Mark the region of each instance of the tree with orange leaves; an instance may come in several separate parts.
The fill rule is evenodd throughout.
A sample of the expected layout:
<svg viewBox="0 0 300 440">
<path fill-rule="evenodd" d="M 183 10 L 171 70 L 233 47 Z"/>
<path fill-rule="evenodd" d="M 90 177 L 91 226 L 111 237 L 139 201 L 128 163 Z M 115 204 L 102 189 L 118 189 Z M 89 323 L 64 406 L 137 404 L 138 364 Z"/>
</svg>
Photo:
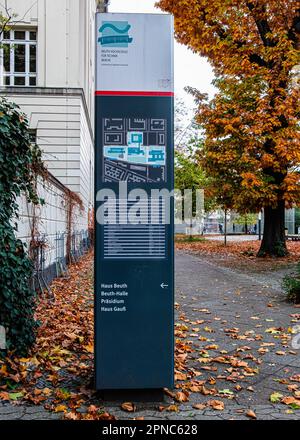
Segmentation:
<svg viewBox="0 0 300 440">
<path fill-rule="evenodd" d="M 197 119 L 205 129 L 205 143 L 201 158 L 206 170 L 215 180 L 216 193 L 227 207 L 243 212 L 252 212 L 264 209 L 264 234 L 259 255 L 283 256 L 287 254 L 284 229 L 285 208 L 300 204 L 300 88 L 297 79 L 297 67 L 300 63 L 300 1 L 279 0 L 159 0 L 158 7 L 174 15 L 177 39 L 197 53 L 208 58 L 215 70 L 218 92 L 210 103 L 206 97 L 193 89 L 194 94 L 199 104 Z"/>
</svg>

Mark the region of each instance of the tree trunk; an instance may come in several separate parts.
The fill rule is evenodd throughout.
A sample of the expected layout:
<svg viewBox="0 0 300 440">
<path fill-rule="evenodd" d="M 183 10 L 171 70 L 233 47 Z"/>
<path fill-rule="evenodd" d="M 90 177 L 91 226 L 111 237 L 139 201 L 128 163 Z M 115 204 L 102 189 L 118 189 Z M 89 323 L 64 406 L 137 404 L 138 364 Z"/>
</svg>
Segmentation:
<svg viewBox="0 0 300 440">
<path fill-rule="evenodd" d="M 258 253 L 258 257 L 272 256 L 275 257 L 283 257 L 289 254 L 286 246 L 285 227 L 285 205 L 284 201 L 279 201 L 277 208 L 266 207 L 264 210 L 264 225 L 263 238 L 260 249 Z"/>
<path fill-rule="evenodd" d="M 227 246 L 227 210 L 223 211 L 225 212 L 224 229 L 224 245 Z"/>
</svg>

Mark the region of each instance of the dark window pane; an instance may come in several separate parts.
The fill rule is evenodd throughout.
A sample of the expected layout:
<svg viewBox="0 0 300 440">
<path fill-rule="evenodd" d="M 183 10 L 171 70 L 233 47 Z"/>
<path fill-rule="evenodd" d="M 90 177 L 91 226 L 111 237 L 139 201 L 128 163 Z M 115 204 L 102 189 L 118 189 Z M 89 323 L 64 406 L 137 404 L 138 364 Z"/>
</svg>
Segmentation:
<svg viewBox="0 0 300 440">
<path fill-rule="evenodd" d="M 11 77 L 8 76 L 4 77 L 4 84 L 5 86 L 9 86 L 10 84 L 10 78 Z"/>
<path fill-rule="evenodd" d="M 6 72 L 10 72 L 10 45 L 6 44 L 4 44 L 3 47 L 4 62 L 3 64 L 5 73 Z"/>
<path fill-rule="evenodd" d="M 30 40 L 32 41 L 36 41 L 37 37 L 37 32 L 34 31 L 30 31 Z"/>
<path fill-rule="evenodd" d="M 32 73 L 36 73 L 36 46 L 32 45 L 30 45 L 30 72 Z"/>
<path fill-rule="evenodd" d="M 25 45 L 16 45 L 14 46 L 15 48 L 15 72 L 25 72 Z"/>
<path fill-rule="evenodd" d="M 25 77 L 15 77 L 14 80 L 15 85 L 18 86 L 25 86 Z"/>
<path fill-rule="evenodd" d="M 25 40 L 25 31 L 15 31 L 14 34 L 14 39 L 17 40 Z"/>
<path fill-rule="evenodd" d="M 10 40 L 10 31 L 4 31 L 3 36 L 4 39 L 6 40 Z"/>
<path fill-rule="evenodd" d="M 30 77 L 30 86 L 36 86 L 36 78 L 34 77 Z"/>
</svg>

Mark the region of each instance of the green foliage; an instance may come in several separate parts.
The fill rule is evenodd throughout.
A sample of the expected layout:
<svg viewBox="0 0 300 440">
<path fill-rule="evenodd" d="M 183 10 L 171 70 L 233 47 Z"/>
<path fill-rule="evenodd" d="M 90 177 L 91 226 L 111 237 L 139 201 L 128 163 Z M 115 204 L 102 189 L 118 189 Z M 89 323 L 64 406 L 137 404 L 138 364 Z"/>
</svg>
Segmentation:
<svg viewBox="0 0 300 440">
<path fill-rule="evenodd" d="M 176 242 L 187 243 L 199 242 L 203 242 L 208 241 L 204 238 L 199 236 L 190 236 L 186 237 L 180 237 L 175 239 Z"/>
<path fill-rule="evenodd" d="M 205 184 L 206 177 L 197 160 L 196 154 L 191 148 L 187 148 L 186 151 L 180 150 L 175 150 L 175 187 L 180 190 L 189 189 L 201 189 Z"/>
<path fill-rule="evenodd" d="M 287 299 L 292 302 L 299 304 L 300 302 L 300 263 L 298 263 L 297 268 L 297 272 L 296 276 L 285 276 L 283 280 L 282 286 L 285 291 L 287 295 Z"/>
<path fill-rule="evenodd" d="M 11 8 L 10 9 L 7 3 L 6 5 L 6 1 L 4 5 L 2 4 L 1 6 L 3 10 L 4 14 L 0 12 L 0 40 L 4 32 L 9 30 L 13 27 L 12 26 L 16 24 L 16 20 L 18 16 L 18 14 L 14 13 Z"/>
<path fill-rule="evenodd" d="M 239 225 L 243 225 L 247 224 L 248 225 L 252 225 L 257 223 L 258 218 L 257 214 L 250 213 L 246 214 L 243 214 L 238 216 L 233 222 Z"/>
<path fill-rule="evenodd" d="M 17 227 L 14 219 L 18 218 L 18 210 L 17 197 L 24 194 L 29 202 L 36 204 L 40 201 L 36 192 L 36 174 L 45 170 L 41 160 L 41 153 L 37 146 L 33 147 L 30 142 L 27 119 L 20 112 L 17 106 L 1 98 L 0 103 L 0 287 L 0 323 L 6 330 L 7 349 L 22 355 L 26 353 L 35 340 L 35 332 L 37 325 L 34 319 L 35 301 L 35 292 L 29 287 L 33 269 L 25 248 L 22 242 L 15 237 Z"/>
<path fill-rule="evenodd" d="M 193 212 L 196 208 L 195 204 L 196 190 L 206 190 L 209 180 L 199 162 L 198 157 L 198 151 L 201 147 L 201 140 L 196 146 L 192 138 L 189 144 L 185 149 L 179 147 L 175 152 L 175 188 L 183 192 L 186 189 L 191 189 L 193 192 Z M 204 207 L 206 212 L 210 210 L 214 207 L 214 200 L 210 198 L 208 193 L 205 193 Z"/>
<path fill-rule="evenodd" d="M 17 353 L 24 355 L 34 342 L 35 336 L 36 323 L 33 316 L 34 312 L 35 300 L 34 293 L 30 288 L 30 279 L 32 272 L 32 265 L 25 251 L 23 243 L 15 238 L 14 229 L 8 222 L 0 224 L 0 280 L 2 288 L 0 294 L 0 324 L 6 328 L 7 350 L 16 350 Z"/>
</svg>

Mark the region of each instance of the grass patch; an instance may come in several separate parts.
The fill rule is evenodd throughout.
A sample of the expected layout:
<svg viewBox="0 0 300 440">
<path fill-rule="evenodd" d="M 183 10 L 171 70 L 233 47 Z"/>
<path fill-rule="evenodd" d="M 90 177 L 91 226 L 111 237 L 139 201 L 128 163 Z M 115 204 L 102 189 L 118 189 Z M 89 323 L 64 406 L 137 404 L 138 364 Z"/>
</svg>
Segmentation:
<svg viewBox="0 0 300 440">
<path fill-rule="evenodd" d="M 207 241 L 206 240 L 204 237 L 200 236 L 176 236 L 175 239 L 176 242 L 185 243 L 203 242 Z"/>
</svg>

